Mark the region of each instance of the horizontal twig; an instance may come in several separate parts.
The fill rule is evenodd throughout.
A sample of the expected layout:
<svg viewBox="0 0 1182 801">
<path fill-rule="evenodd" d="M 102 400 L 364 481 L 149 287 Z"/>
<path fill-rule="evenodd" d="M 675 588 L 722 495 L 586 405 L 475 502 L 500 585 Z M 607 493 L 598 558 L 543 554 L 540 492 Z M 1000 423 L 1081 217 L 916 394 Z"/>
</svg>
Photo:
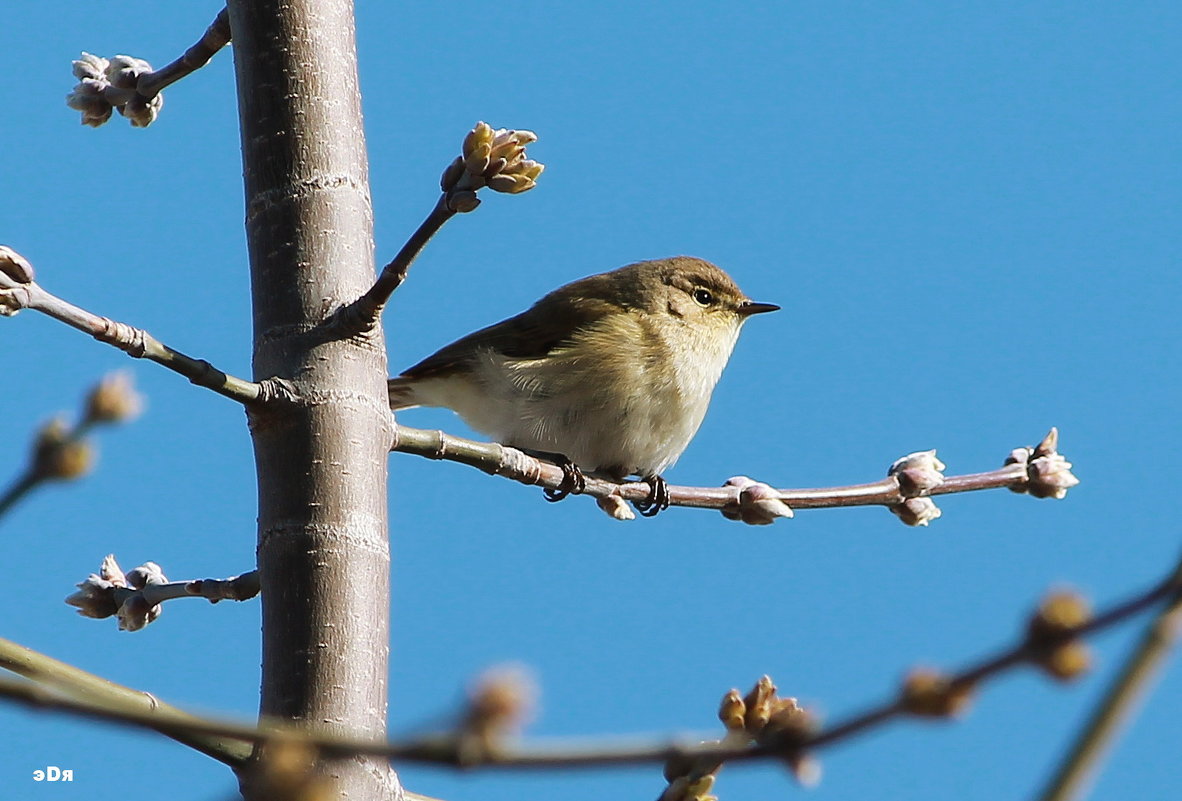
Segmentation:
<svg viewBox="0 0 1182 801">
<path fill-rule="evenodd" d="M 792 510 L 874 505 L 896 507 L 915 498 L 1006 487 L 1018 491 L 1030 491 L 1033 459 L 1024 460 L 1014 455 L 1021 451 L 1038 458 L 1059 457 L 1055 450 L 1058 434 L 1053 430 L 1038 448 L 1019 449 L 1011 453 L 1009 463 L 993 471 L 946 477 L 938 472 L 943 466 L 934 460 L 934 452 L 925 452 L 902 459 L 896 466 L 915 457 L 930 457 L 935 466 L 922 481 L 912 480 L 912 472 L 907 466 L 878 481 L 857 485 L 808 489 L 774 489 L 748 479 L 734 478 L 721 487 L 668 486 L 670 505 L 720 510 L 729 517 L 745 519 L 746 506 L 778 500 Z M 453 461 L 522 483 L 553 489 L 563 486 L 564 474 L 561 466 L 505 445 L 462 438 L 437 430 L 423 430 L 396 424 L 391 450 L 433 459 Z M 650 496 L 650 485 L 644 481 L 619 482 L 588 474 L 583 494 L 602 500 L 643 501 Z M 1056 477 L 1069 488 L 1075 480 L 1064 468 Z M 752 486 L 767 488 L 765 493 L 751 493 Z M 770 522 L 765 517 L 754 522 Z"/>
<path fill-rule="evenodd" d="M 136 597 L 141 597 L 146 604 L 155 605 L 171 600 L 183 598 L 199 598 L 215 603 L 223 600 L 244 601 L 256 597 L 260 591 L 259 577 L 257 569 L 229 579 L 201 579 L 169 582 L 165 584 L 149 585 L 141 589 L 119 588 L 115 593 L 115 603 L 120 604 Z"/>
<path fill-rule="evenodd" d="M 79 590 L 66 598 L 65 603 L 76 607 L 82 616 L 98 619 L 117 616 L 120 630 L 138 631 L 159 617 L 163 601 L 181 598 L 203 598 L 214 604 L 223 600 L 246 601 L 260 593 L 259 571 L 255 570 L 227 579 L 204 579 L 169 582 L 158 563 L 147 562 L 125 573 L 111 554 L 104 558 L 97 574 L 93 574 L 76 585 Z"/>
</svg>

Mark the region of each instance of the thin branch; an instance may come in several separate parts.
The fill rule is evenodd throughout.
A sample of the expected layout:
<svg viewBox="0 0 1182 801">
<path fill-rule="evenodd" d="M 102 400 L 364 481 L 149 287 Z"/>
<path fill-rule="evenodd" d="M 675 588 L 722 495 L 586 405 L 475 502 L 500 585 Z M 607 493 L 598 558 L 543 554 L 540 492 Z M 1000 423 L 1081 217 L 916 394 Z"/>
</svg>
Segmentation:
<svg viewBox="0 0 1182 801">
<path fill-rule="evenodd" d="M 153 729 L 153 716 L 162 715 L 173 721 L 200 721 L 197 717 L 157 700 L 150 694 L 113 683 L 95 675 L 0 637 L 0 667 L 20 675 L 42 686 L 40 692 L 47 693 L 50 688 L 60 694 L 55 697 L 70 699 L 94 709 L 115 709 L 139 712 L 142 716 L 141 724 Z M 250 756 L 253 745 L 251 741 L 224 736 L 219 733 L 202 733 L 178 727 L 163 733 L 233 768 L 242 766 Z M 19 682 L 25 687 L 37 686 Z"/>
<path fill-rule="evenodd" d="M 116 602 L 121 603 L 120 598 L 127 599 L 136 596 L 142 597 L 147 604 L 156 605 L 168 600 L 183 598 L 202 598 L 214 604 L 222 600 L 245 601 L 256 597 L 260 591 L 259 575 L 256 569 L 243 574 L 226 579 L 200 579 L 169 582 L 165 584 L 149 585 L 140 590 L 122 589 L 116 593 Z"/>
<path fill-rule="evenodd" d="M 1040 447 L 1014 450 L 1005 466 L 989 472 L 947 477 L 938 473 L 943 466 L 934 460 L 934 452 L 922 452 L 900 460 L 887 478 L 867 484 L 815 489 L 774 489 L 747 479 L 734 478 L 724 487 L 668 486 L 671 505 L 719 510 L 729 517 L 750 522 L 770 522 L 774 516 L 790 516 L 791 510 L 873 505 L 889 506 L 907 522 L 925 524 L 931 517 L 911 521 L 897 508 L 915 499 L 925 499 L 932 496 L 1005 487 L 1041 497 L 1061 497 L 1075 480 L 1066 469 L 1070 467 L 1056 452 L 1057 434 L 1053 429 Z M 450 435 L 438 430 L 425 430 L 396 425 L 391 450 L 433 459 L 453 461 L 522 483 L 554 489 L 561 487 L 565 476 L 561 466 L 498 443 L 480 442 Z M 588 474 L 584 494 L 596 498 L 607 513 L 623 518 L 611 501 L 642 501 L 649 497 L 650 487 L 645 481 L 618 482 Z M 759 515 L 760 509 L 778 502 L 788 507 L 787 514 Z M 911 468 L 908 461 L 929 456 L 935 468 Z M 1060 470 L 1054 473 L 1037 469 L 1049 459 L 1057 459 Z M 1051 491 L 1055 482 L 1063 486 L 1059 493 Z"/>
<path fill-rule="evenodd" d="M 1177 642 L 1182 625 L 1182 593 L 1177 589 L 1182 583 L 1182 563 L 1174 574 L 1174 595 L 1152 620 L 1141 638 L 1048 783 L 1038 797 L 1042 801 L 1065 801 L 1081 797 L 1099 765 L 1161 668 L 1165 660 Z"/>
<path fill-rule="evenodd" d="M 146 331 L 84 310 L 46 291 L 30 277 L 24 281 L 14 278 L 13 257 L 27 264 L 20 255 L 0 245 L 0 263 L 0 278 L 0 313 L 11 315 L 23 309 L 39 311 L 90 335 L 99 341 L 116 347 L 135 358 L 146 358 L 186 377 L 194 384 L 210 389 L 226 397 L 244 404 L 269 400 L 279 395 L 286 395 L 291 389 L 283 382 L 255 383 L 229 375 L 215 368 L 207 361 L 192 358 L 162 343 Z"/>
<path fill-rule="evenodd" d="M 1136 615 L 1178 592 L 1182 581 L 1179 576 L 1171 576 L 1147 590 L 1125 601 L 1116 604 L 1078 625 L 1067 627 L 1056 633 L 1043 638 L 1027 637 L 1007 649 L 968 665 L 948 676 L 945 680 L 951 691 L 962 691 L 976 686 L 985 680 L 1021 665 L 1037 662 L 1055 648 L 1083 636 L 1107 629 Z M 835 742 L 909 712 L 904 699 L 900 696 L 828 727 L 809 740 L 806 747 L 811 748 Z"/>
<path fill-rule="evenodd" d="M 62 695 L 28 682 L 0 681 L 0 695 L 24 704 L 153 729 L 178 739 L 206 735 L 254 743 L 288 739 L 316 747 L 328 756 L 371 755 L 395 760 L 460 767 L 535 768 L 568 768 L 649 763 L 709 761 L 732 762 L 791 756 L 828 746 L 906 714 L 920 714 L 902 691 L 899 697 L 790 743 L 776 737 L 751 745 L 722 742 L 698 742 L 685 739 L 623 743 L 617 739 L 597 741 L 536 741 L 520 745 L 498 744 L 484 751 L 474 751 L 454 732 L 396 741 L 350 738 L 299 729 L 289 724 L 265 721 L 260 726 L 210 718 L 197 718 L 163 705 L 123 704 Z M 1023 664 L 1045 665 L 1049 655 L 1076 642 L 1077 638 L 1111 627 L 1179 592 L 1179 578 L 1173 575 L 1155 586 L 1078 624 L 1047 630 L 1031 626 L 1030 632 L 1010 649 L 975 663 L 950 676 L 947 683 L 960 691 Z"/>
<path fill-rule="evenodd" d="M 405 279 L 411 265 L 432 238 L 457 211 L 449 207 L 449 194 L 443 193 L 432 210 L 392 260 L 383 269 L 370 289 L 356 301 L 342 311 L 336 322 L 351 332 L 368 331 L 376 322 L 389 299 Z"/>
<path fill-rule="evenodd" d="M 17 477 L 11 485 L 0 496 L 0 517 L 5 514 L 30 492 L 46 480 L 30 470 Z"/>
<path fill-rule="evenodd" d="M 145 99 L 152 98 L 165 88 L 194 72 L 207 64 L 214 55 L 231 41 L 231 33 L 227 8 L 223 8 L 198 41 L 179 58 L 162 68 L 140 76 L 136 89 L 137 93 Z"/>
<path fill-rule="evenodd" d="M 390 263 L 385 266 L 370 289 L 353 303 L 341 309 L 330 322 L 334 332 L 355 335 L 370 331 L 376 323 L 389 299 L 405 279 L 410 266 L 433 236 L 455 215 L 474 211 L 480 203 L 477 193 L 484 186 L 501 193 L 518 194 L 532 189 L 544 169 L 543 165 L 526 157 L 525 147 L 538 139 L 533 132 L 493 128 L 484 122 L 478 122 L 462 141 L 461 153 L 443 172 L 440 182 L 442 193 L 435 206 Z"/>
</svg>

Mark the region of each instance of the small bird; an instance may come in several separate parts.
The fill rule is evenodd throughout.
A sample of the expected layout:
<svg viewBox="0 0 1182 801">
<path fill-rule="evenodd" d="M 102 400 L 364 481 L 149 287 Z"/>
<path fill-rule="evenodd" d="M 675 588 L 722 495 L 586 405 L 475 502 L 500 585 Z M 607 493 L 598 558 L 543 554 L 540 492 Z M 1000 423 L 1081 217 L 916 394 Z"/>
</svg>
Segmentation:
<svg viewBox="0 0 1182 801">
<path fill-rule="evenodd" d="M 551 501 L 585 489 L 584 469 L 618 480 L 637 474 L 651 485 L 650 495 L 635 506 L 649 517 L 669 506 L 668 488 L 661 474 L 677 460 L 701 425 L 714 388 L 730 356 L 743 323 L 754 314 L 778 310 L 779 306 L 751 301 L 722 269 L 701 259 L 682 256 L 636 263 L 569 283 L 544 296 L 527 311 L 459 339 L 389 381 L 389 403 L 393 411 L 426 405 L 453 409 L 471 427 L 509 446 L 556 460 L 564 469 L 564 481 L 558 489 L 545 491 Z"/>
</svg>

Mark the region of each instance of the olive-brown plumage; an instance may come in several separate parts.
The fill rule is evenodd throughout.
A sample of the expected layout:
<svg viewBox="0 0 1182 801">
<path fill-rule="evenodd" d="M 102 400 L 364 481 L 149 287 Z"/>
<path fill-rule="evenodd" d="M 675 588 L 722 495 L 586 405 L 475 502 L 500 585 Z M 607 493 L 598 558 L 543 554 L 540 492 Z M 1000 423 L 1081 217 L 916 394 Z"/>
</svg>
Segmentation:
<svg viewBox="0 0 1182 801">
<path fill-rule="evenodd" d="M 660 474 L 674 463 L 696 433 L 744 321 L 753 314 L 776 310 L 777 306 L 750 301 L 723 270 L 699 258 L 677 257 L 637 263 L 569 283 L 545 296 L 525 312 L 468 335 L 434 353 L 389 382 L 390 404 L 396 410 L 420 405 L 450 407 L 471 426 L 502 443 L 530 451 L 558 455 L 577 466 L 619 478 L 635 473 L 662 487 Z M 578 470 L 571 467 L 571 489 L 578 490 Z M 668 500 L 656 497 L 650 507 L 661 508 Z"/>
</svg>

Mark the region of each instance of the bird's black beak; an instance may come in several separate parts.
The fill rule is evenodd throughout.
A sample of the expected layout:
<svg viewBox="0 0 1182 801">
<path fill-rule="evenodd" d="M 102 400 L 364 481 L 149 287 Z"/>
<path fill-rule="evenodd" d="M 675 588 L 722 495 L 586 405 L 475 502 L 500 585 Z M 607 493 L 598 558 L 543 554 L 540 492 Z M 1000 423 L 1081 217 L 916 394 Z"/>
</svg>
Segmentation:
<svg viewBox="0 0 1182 801">
<path fill-rule="evenodd" d="M 774 304 L 757 302 L 748 300 L 741 303 L 736 310 L 738 314 L 744 317 L 752 315 L 780 310 L 780 306 Z"/>
</svg>

